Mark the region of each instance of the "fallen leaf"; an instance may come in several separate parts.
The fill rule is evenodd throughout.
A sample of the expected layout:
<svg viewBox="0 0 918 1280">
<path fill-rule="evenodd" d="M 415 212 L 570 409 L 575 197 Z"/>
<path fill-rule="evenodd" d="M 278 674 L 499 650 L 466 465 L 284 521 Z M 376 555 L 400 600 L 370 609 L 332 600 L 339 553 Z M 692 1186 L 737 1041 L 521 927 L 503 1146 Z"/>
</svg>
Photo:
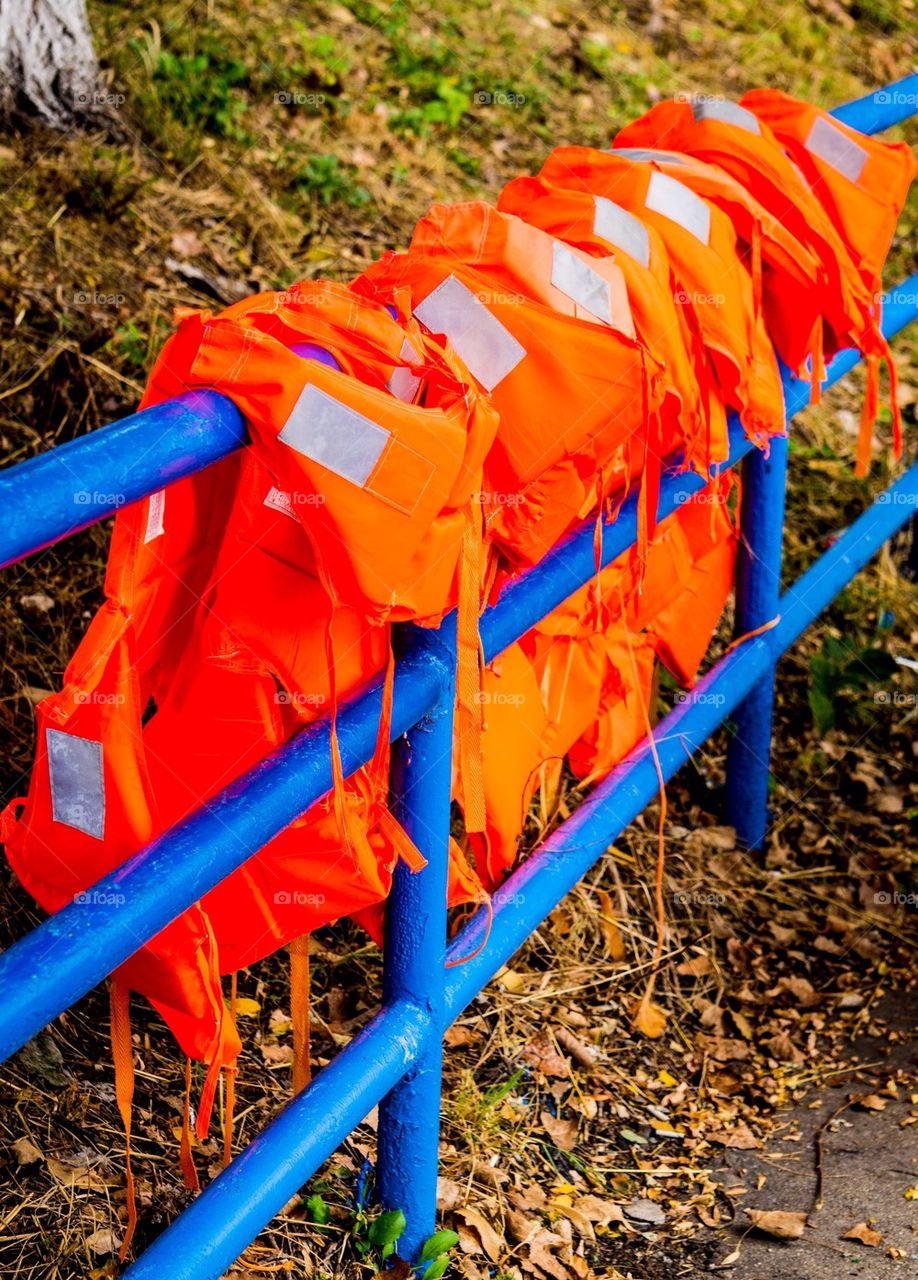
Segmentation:
<svg viewBox="0 0 918 1280">
<path fill-rule="evenodd" d="M 592 1224 L 606 1226 L 613 1222 L 621 1222 L 623 1217 L 621 1207 L 613 1201 L 606 1200 L 594 1195 L 586 1195 L 578 1198 L 575 1202 L 575 1206 Z"/>
<path fill-rule="evenodd" d="M 115 1253 L 121 1244 L 121 1238 L 109 1230 L 98 1230 L 90 1235 L 85 1242 L 92 1252 L 100 1256 Z"/>
<path fill-rule="evenodd" d="M 191 257 L 203 252 L 204 246 L 193 229 L 179 229 L 173 235 L 171 241 L 172 251 L 182 257 Z"/>
<path fill-rule="evenodd" d="M 805 1213 L 792 1211 L 746 1209 L 746 1213 L 757 1229 L 778 1239 L 789 1240 L 799 1239 L 803 1233 L 809 1216 Z"/>
<path fill-rule="evenodd" d="M 610 895 L 606 890 L 598 888 L 594 891 L 600 903 L 600 919 L 604 944 L 605 954 L 614 961 L 620 961 L 624 959 L 626 952 L 625 944 L 619 927 L 615 917 L 615 912 Z"/>
<path fill-rule="evenodd" d="M 566 1051 L 572 1058 L 582 1066 L 589 1069 L 596 1065 L 597 1051 L 594 1046 L 586 1044 L 564 1027 L 559 1027 L 556 1033 L 556 1038 L 560 1047 Z"/>
<path fill-rule="evenodd" d="M 636 1199 L 624 1207 L 624 1214 L 630 1219 L 652 1225 L 663 1225 L 666 1221 L 666 1215 L 663 1209 L 656 1202 L 646 1199 Z"/>
<path fill-rule="evenodd" d="M 21 1165 L 27 1165 L 38 1162 L 43 1159 L 42 1152 L 32 1143 L 28 1137 L 23 1136 L 16 1140 L 12 1145 L 12 1149 L 16 1156 L 17 1162 Z"/>
<path fill-rule="evenodd" d="M 95 1190 L 104 1190 L 108 1184 L 92 1167 L 68 1164 L 49 1156 L 46 1163 L 47 1170 L 59 1185 Z"/>
<path fill-rule="evenodd" d="M 868 1247 L 877 1247 L 884 1241 L 881 1234 L 869 1226 L 868 1222 L 860 1222 L 851 1228 L 841 1236 L 842 1239 L 858 1241 Z"/>
<path fill-rule="evenodd" d="M 708 955 L 695 955 L 682 962 L 677 966 L 676 971 L 680 976 L 695 977 L 703 977 L 712 971 L 712 963 Z"/>
<path fill-rule="evenodd" d="M 463 1189 L 456 1181 L 440 1176 L 437 1180 L 437 1209 L 442 1213 L 453 1212 L 463 1195 Z"/>
<path fill-rule="evenodd" d="M 500 1255 L 504 1248 L 504 1242 L 491 1225 L 481 1214 L 471 1208 L 465 1208 L 457 1211 L 457 1217 L 461 1219 L 469 1230 L 478 1240 L 483 1251 L 492 1262 L 497 1262 Z M 465 1252 L 474 1252 L 474 1249 L 466 1249 Z"/>
<path fill-rule="evenodd" d="M 578 1128 L 578 1122 L 573 1119 L 563 1119 L 553 1116 L 548 1111 L 541 1111 L 540 1116 L 540 1121 L 556 1147 L 564 1151 L 571 1151 L 576 1144 Z"/>
<path fill-rule="evenodd" d="M 632 1019 L 634 1028 L 644 1036 L 651 1039 L 659 1039 L 664 1033 L 667 1027 L 668 1017 L 667 1011 L 651 1000 L 645 998 L 640 1001 L 635 1010 Z"/>
<path fill-rule="evenodd" d="M 260 1013 L 261 1009 L 260 1003 L 252 998 L 244 997 L 237 997 L 235 1008 L 236 1015 L 242 1017 L 250 1017 L 255 1016 Z"/>
<path fill-rule="evenodd" d="M 709 1140 L 720 1144 L 729 1149 L 750 1150 L 757 1148 L 760 1144 L 746 1124 L 740 1123 L 733 1130 L 713 1132 L 708 1135 Z"/>
<path fill-rule="evenodd" d="M 889 1100 L 881 1097 L 876 1094 L 870 1094 L 857 1099 L 855 1105 L 865 1110 L 878 1112 L 884 1110 L 887 1106 Z"/>
</svg>

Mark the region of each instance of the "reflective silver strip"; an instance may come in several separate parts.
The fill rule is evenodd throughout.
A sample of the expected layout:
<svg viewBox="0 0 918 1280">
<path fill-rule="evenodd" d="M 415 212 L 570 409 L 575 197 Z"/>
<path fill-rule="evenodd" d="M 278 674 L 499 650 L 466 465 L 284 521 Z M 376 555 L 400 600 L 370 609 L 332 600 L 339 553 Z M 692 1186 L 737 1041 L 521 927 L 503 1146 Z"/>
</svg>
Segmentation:
<svg viewBox="0 0 918 1280">
<path fill-rule="evenodd" d="M 756 135 L 761 133 L 759 122 L 753 113 L 731 100 L 702 100 L 692 101 L 692 109 L 695 122 L 711 120 L 736 126 Z"/>
<path fill-rule="evenodd" d="M 143 540 L 145 544 L 164 533 L 164 520 L 165 490 L 160 490 L 149 495 L 146 528 Z"/>
<path fill-rule="evenodd" d="M 390 392 L 397 398 L 406 403 L 413 403 L 421 380 L 405 367 L 398 367 L 393 370 L 387 385 Z M 411 342 L 405 337 L 400 352 L 401 358 L 418 364 L 421 358 Z"/>
<path fill-rule="evenodd" d="M 869 153 L 824 116 L 818 116 L 815 120 L 805 144 L 806 148 L 815 156 L 823 161 L 852 183 L 858 183 Z"/>
<path fill-rule="evenodd" d="M 593 233 L 627 254 L 645 267 L 649 267 L 650 253 L 649 231 L 640 220 L 626 210 L 605 197 L 594 197 L 594 212 Z"/>
<path fill-rule="evenodd" d="M 613 320 L 610 285 L 585 262 L 556 240 L 553 245 L 551 284 L 584 310 L 597 319 L 611 325 Z"/>
<path fill-rule="evenodd" d="M 473 376 L 489 393 L 525 358 L 526 350 L 480 300 L 454 276 L 450 275 L 415 307 L 415 315 L 431 333 L 444 333 Z"/>
<path fill-rule="evenodd" d="M 102 743 L 49 728 L 46 737 L 53 819 L 101 840 L 104 834 L 105 805 Z"/>
<path fill-rule="evenodd" d="M 614 148 L 610 149 L 610 154 L 622 156 L 633 162 L 657 162 L 664 161 L 668 163 L 681 164 L 687 163 L 686 158 L 678 153 L 661 149 L 639 148 Z"/>
<path fill-rule="evenodd" d="M 710 233 L 711 211 L 707 203 L 683 184 L 670 176 L 654 170 L 651 175 L 645 202 L 645 207 L 670 219 L 688 231 L 704 244 L 708 244 Z"/>
<path fill-rule="evenodd" d="M 291 495 L 287 492 L 276 487 L 272 487 L 264 499 L 263 505 L 289 517 L 295 521 L 297 517 L 294 511 Z"/>
<path fill-rule="evenodd" d="M 278 438 L 299 453 L 359 487 L 365 485 L 390 437 L 388 431 L 312 384 L 307 384 L 302 391 Z"/>
</svg>

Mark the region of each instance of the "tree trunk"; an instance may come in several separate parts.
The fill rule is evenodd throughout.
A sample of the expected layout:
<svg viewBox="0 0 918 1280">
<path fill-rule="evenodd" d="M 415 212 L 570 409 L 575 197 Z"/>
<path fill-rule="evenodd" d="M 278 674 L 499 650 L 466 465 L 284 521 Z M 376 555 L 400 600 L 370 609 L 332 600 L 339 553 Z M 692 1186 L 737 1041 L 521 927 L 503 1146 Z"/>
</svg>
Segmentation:
<svg viewBox="0 0 918 1280">
<path fill-rule="evenodd" d="M 0 114 L 7 119 L 34 117 L 53 127 L 65 128 L 100 113 L 104 108 L 104 96 L 100 91 L 97 63 L 84 0 L 0 0 Z"/>
</svg>

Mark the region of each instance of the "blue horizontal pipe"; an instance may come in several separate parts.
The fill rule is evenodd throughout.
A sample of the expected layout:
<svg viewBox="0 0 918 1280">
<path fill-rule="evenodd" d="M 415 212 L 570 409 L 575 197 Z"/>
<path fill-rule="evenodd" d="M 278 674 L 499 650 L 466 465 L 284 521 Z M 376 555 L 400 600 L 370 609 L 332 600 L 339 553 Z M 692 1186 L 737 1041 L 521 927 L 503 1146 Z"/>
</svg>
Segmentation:
<svg viewBox="0 0 918 1280">
<path fill-rule="evenodd" d="M 89 990 L 171 920 L 205 894 L 330 789 L 329 727 L 325 721 L 303 732 L 229 786 L 200 810 L 91 887 L 84 902 L 69 905 L 0 955 L 0 990 L 16 991 L 17 999 L 0 1003 L 0 1062 Z M 587 581 L 595 571 L 592 521 L 588 523 L 532 570 L 507 586 L 499 602 L 483 616 L 480 634 L 489 661 Z M 393 736 L 399 736 L 434 707 L 449 672 L 432 661 L 415 659 L 399 666 L 393 702 Z M 379 684 L 340 711 L 339 728 L 345 772 L 351 773 L 371 756 L 381 707 Z M 891 292 L 884 313 L 884 330 L 889 338 L 918 314 L 918 274 Z M 603 528 L 603 558 L 605 565 L 634 543 L 636 532 L 636 496 L 625 501 L 615 522 Z M 659 513 L 666 514 L 705 485 L 702 477 L 686 472 L 664 476 Z M 790 413 L 808 403 L 808 385 L 787 377 L 784 396 Z M 731 424 L 731 466 L 751 448 L 734 415 Z M 833 382 L 857 362 L 857 354 L 845 352 L 829 364 L 827 384 Z M 441 640 L 448 649 L 453 642 L 455 614 L 441 625 Z M 41 976 L 53 960 L 55 983 L 46 983 Z"/>
<path fill-rule="evenodd" d="M 246 441 L 245 423 L 232 402 L 214 391 L 193 391 L 158 406 L 143 410 L 20 464 L 0 471 L 0 511 L 4 512 L 0 534 L 0 568 L 57 541 L 184 476 L 190 475 L 241 447 Z M 873 134 L 901 121 L 918 110 L 918 75 L 914 75 L 832 110 L 832 114 L 852 127 Z M 333 358 L 314 344 L 304 343 L 293 349 L 307 357 L 333 364 Z"/>
<path fill-rule="evenodd" d="M 388 1090 L 390 1081 L 364 1069 L 401 1042 L 404 1049 L 403 1072 L 424 1055 L 428 1037 L 439 1036 L 658 793 L 659 781 L 648 744 L 637 747 L 493 896 L 490 930 L 487 911 L 481 909 L 449 946 L 444 1023 L 440 1026 L 418 1010 L 411 1023 L 410 1039 L 404 1041 L 404 1002 L 382 1010 L 352 1045 L 344 1049 L 307 1090 L 291 1101 L 266 1128 L 129 1269 L 125 1280 L 215 1280 L 333 1151 L 351 1118 L 364 1116 Z M 790 644 L 907 519 L 918 501 L 918 464 L 913 465 L 781 599 L 782 624 L 744 644 L 722 659 L 654 730 L 664 778 L 668 779 L 697 751 L 774 662 L 776 655 Z M 334 1089 L 321 1088 L 334 1072 Z"/>
<path fill-rule="evenodd" d="M 232 401 L 214 391 L 190 391 L 157 407 L 143 410 L 0 472 L 0 568 L 71 535 L 176 480 L 200 470 L 243 446 L 247 437 L 243 417 Z"/>
<path fill-rule="evenodd" d="M 918 74 L 912 74 L 862 97 L 837 107 L 830 113 L 843 123 L 865 134 L 875 134 L 902 122 L 918 111 Z"/>
</svg>

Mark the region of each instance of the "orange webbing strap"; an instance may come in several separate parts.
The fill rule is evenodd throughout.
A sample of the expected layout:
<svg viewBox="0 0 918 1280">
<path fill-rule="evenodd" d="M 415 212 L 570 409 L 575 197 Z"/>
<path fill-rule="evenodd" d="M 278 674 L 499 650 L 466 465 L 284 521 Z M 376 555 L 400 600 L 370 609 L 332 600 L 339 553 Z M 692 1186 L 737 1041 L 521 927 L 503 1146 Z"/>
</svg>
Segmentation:
<svg viewBox="0 0 918 1280">
<path fill-rule="evenodd" d="M 822 383 L 826 376 L 826 370 L 823 351 L 823 320 L 821 314 L 816 317 L 809 341 L 809 357 L 811 377 L 810 400 L 810 405 L 816 405 L 821 402 L 822 394 Z"/>
<path fill-rule="evenodd" d="M 191 1092 L 192 1070 L 190 1057 L 186 1057 L 184 1102 L 181 1132 L 180 1153 L 180 1160 L 185 1188 L 199 1192 L 200 1184 L 192 1153 L 191 1107 Z"/>
<path fill-rule="evenodd" d="M 754 310 L 756 318 L 761 314 L 762 306 L 762 233 L 758 221 L 754 219 L 752 229 L 751 258 L 751 272 L 752 278 Z"/>
<path fill-rule="evenodd" d="M 209 1057 L 205 1079 L 201 1094 L 196 1120 L 195 1133 L 199 1140 L 204 1141 L 207 1137 L 217 1089 L 219 1083 L 223 1061 L 223 1049 L 226 1026 L 227 1010 L 221 994 L 216 1030 Z M 213 987 L 215 991 L 222 992 L 217 958 L 219 950 L 209 921 L 206 926 L 208 938 L 208 956 Z"/>
<path fill-rule="evenodd" d="M 781 620 L 781 615 L 779 614 L 769 621 L 751 630 L 736 638 L 728 645 L 724 651 L 724 657 L 730 653 L 745 642 L 769 631 L 778 625 Z"/>
<path fill-rule="evenodd" d="M 662 469 L 662 449 L 660 415 L 655 408 L 651 408 L 648 372 L 643 349 L 641 353 L 642 373 L 642 418 L 645 434 L 644 462 L 641 487 L 638 497 L 637 524 L 638 578 L 638 592 L 642 590 L 643 580 L 650 544 L 656 530 Z"/>
<path fill-rule="evenodd" d="M 395 669 L 396 665 L 390 630 L 387 663 L 383 682 L 381 714 L 376 746 L 371 764 L 371 779 L 376 789 L 378 804 L 378 825 L 399 857 L 415 872 L 427 865 L 426 860 L 388 808 L 389 774 L 391 754 L 391 732 Z"/>
<path fill-rule="evenodd" d="M 635 691 L 640 704 L 645 729 L 659 784 L 660 804 L 660 814 L 658 828 L 658 844 L 655 885 L 656 929 L 656 943 L 650 972 L 644 994 L 640 1002 L 638 1016 L 649 1009 L 652 999 L 659 967 L 664 954 L 666 921 L 663 887 L 665 864 L 665 826 L 667 811 L 665 781 L 653 731 L 648 704 L 643 695 L 632 643 L 630 629 L 625 621 L 625 605 L 621 581 L 618 585 L 623 629 Z"/>
<path fill-rule="evenodd" d="M 484 937 L 479 945 L 470 953 L 462 957 L 452 960 L 448 960 L 444 963 L 446 968 L 459 967 L 471 961 L 482 952 L 488 943 L 493 922 L 493 905 L 491 896 L 487 894 L 478 901 L 487 909 L 488 918 Z"/>
<path fill-rule="evenodd" d="M 223 1162 L 225 1168 L 230 1162 L 232 1157 L 232 1147 L 234 1123 L 235 1099 L 235 1090 L 237 1066 L 226 1066 L 224 1072 L 226 1085 L 224 1119 L 224 1139 Z M 234 1024 L 236 1023 L 237 1001 L 238 973 L 233 971 L 230 982 L 230 1015 Z"/>
<path fill-rule="evenodd" d="M 110 986 L 111 1041 L 115 1075 L 115 1087 L 116 1099 L 125 1134 L 127 1226 L 118 1254 L 119 1261 L 124 1262 L 137 1224 L 136 1194 L 131 1161 L 131 1139 L 132 1105 L 134 1086 L 134 1073 L 129 1003 L 131 990 L 120 978 L 113 977 Z"/>
<path fill-rule="evenodd" d="M 459 755 L 465 825 L 467 832 L 479 833 L 485 831 L 486 821 L 482 753 L 482 716 L 481 689 L 482 669 L 479 624 L 483 537 L 481 504 L 477 496 L 473 496 L 464 512 L 465 522 L 460 559 L 457 616 L 457 647 L 456 696 L 458 719 Z"/>
<path fill-rule="evenodd" d="M 873 429 L 877 416 L 879 400 L 879 374 L 880 358 L 878 354 L 871 353 L 866 356 L 866 387 L 860 422 L 855 471 L 856 477 L 864 477 L 868 474 L 872 449 Z"/>
<path fill-rule="evenodd" d="M 311 1081 L 310 1045 L 310 981 L 309 934 L 305 934 L 289 943 L 291 1020 L 293 1033 L 293 1092 L 298 1095 Z"/>
</svg>

